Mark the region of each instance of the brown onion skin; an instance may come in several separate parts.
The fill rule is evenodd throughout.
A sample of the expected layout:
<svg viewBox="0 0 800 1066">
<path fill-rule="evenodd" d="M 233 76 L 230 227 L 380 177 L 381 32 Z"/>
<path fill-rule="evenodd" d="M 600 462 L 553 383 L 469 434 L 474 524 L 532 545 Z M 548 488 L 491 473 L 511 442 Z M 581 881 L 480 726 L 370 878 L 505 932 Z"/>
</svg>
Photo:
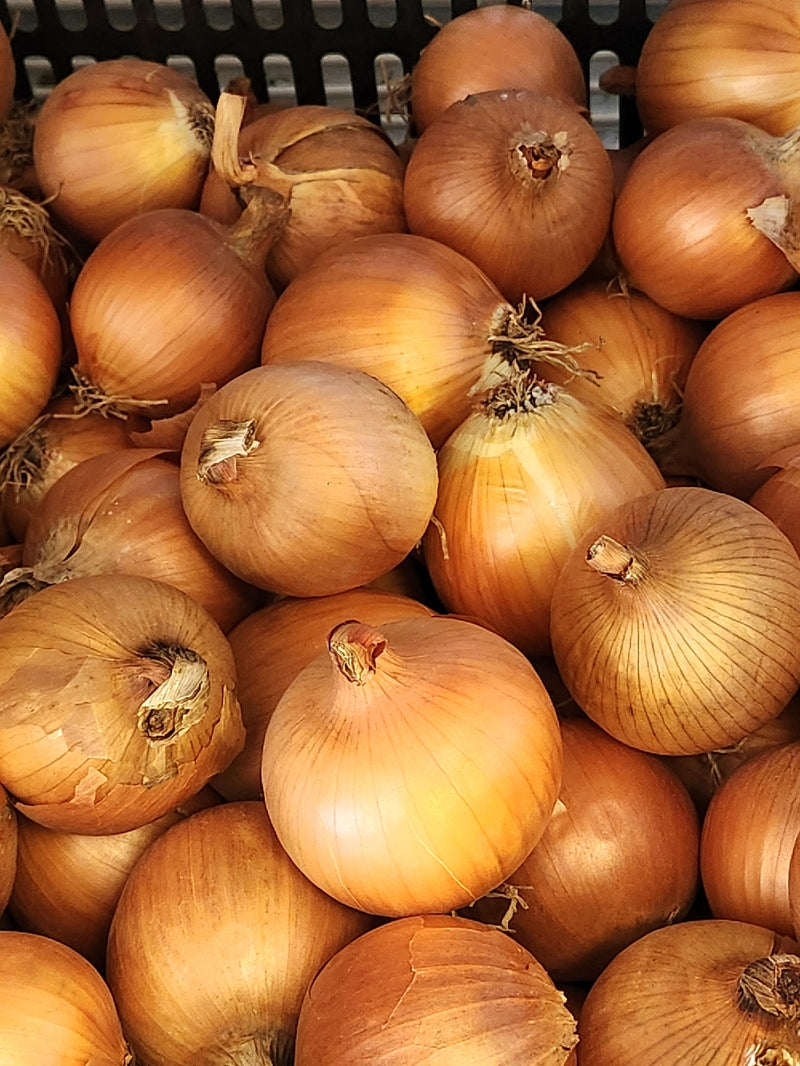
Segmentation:
<svg viewBox="0 0 800 1066">
<path fill-rule="evenodd" d="M 557 982 L 592 982 L 617 953 L 649 930 L 685 918 L 694 901 L 699 881 L 699 818 L 687 791 L 674 774 L 655 757 L 623 745 L 588 720 L 574 718 L 561 721 L 564 761 L 559 802 L 538 844 L 506 883 L 518 892 L 521 900 L 507 920 L 512 936 L 537 958 Z M 487 896 L 467 913 L 496 925 L 503 920 L 509 900 Z"/>
<path fill-rule="evenodd" d="M 0 785 L 0 915 L 4 912 L 11 895 L 17 869 L 18 841 L 18 820 L 15 810 L 5 789 Z"/>
<path fill-rule="evenodd" d="M 362 1066 L 392 1061 L 409 1066 L 435 1061 L 442 1066 L 468 1066 L 500 1061 L 510 1066 L 564 1066 L 576 1041 L 575 1022 L 561 994 L 539 962 L 499 931 L 460 917 L 441 915 L 410 916 L 385 923 L 359 937 L 334 956 L 313 980 L 303 1001 L 298 1024 L 295 1066 Z"/>
<path fill-rule="evenodd" d="M 372 927 L 374 919 L 336 903 L 308 882 L 281 850 L 260 800 L 220 804 L 185 818 L 152 842 L 127 879 L 111 925 L 107 961 L 108 980 L 136 1057 L 150 1066 L 220 1066 L 224 1063 L 288 1065 L 298 1014 L 306 987 L 323 964 L 349 942 Z"/>
</svg>

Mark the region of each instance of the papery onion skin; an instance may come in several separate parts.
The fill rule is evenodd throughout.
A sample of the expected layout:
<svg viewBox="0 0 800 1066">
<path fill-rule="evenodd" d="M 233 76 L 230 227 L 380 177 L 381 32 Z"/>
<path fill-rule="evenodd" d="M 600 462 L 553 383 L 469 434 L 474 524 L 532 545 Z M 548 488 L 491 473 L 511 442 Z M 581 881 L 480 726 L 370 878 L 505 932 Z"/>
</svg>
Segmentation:
<svg viewBox="0 0 800 1066">
<path fill-rule="evenodd" d="M 185 818 L 151 844 L 127 879 L 111 925 L 107 965 L 108 980 L 133 1049 L 139 1060 L 153 1066 L 289 1066 L 297 1018 L 306 987 L 323 964 L 341 948 L 374 925 L 374 919 L 342 906 L 313 886 L 290 861 L 276 839 L 261 801 L 221 804 Z"/>
<path fill-rule="evenodd" d="M 396 566 L 415 546 L 427 526 L 435 501 L 438 480 L 435 453 L 419 420 L 393 391 L 365 372 L 317 362 L 257 367 L 219 389 L 200 409 L 188 429 L 181 457 L 181 487 L 185 513 L 198 536 L 227 569 L 258 588 L 290 596 L 329 595 L 365 584 Z"/>
<path fill-rule="evenodd" d="M 77 578 L 41 589 L 0 619 L 0 778 L 21 813 L 53 829 L 101 835 L 127 831 L 160 817 L 193 795 L 241 749 L 245 737 L 235 690 L 235 666 L 228 641 L 204 609 L 175 587 L 145 578 L 113 574 Z"/>
<path fill-rule="evenodd" d="M 705 1066 L 729 1066 L 733 1063 L 794 1063 L 800 1050 L 796 1028 L 797 993 L 791 982 L 800 964 L 798 943 L 767 929 L 746 923 L 712 919 L 683 922 L 650 932 L 618 954 L 591 987 L 582 1007 L 579 1022 L 579 1066 L 662 1066 L 666 1063 L 701 1063 Z M 784 1005 L 771 1014 L 752 997 L 741 996 L 742 973 L 759 959 L 789 959 Z M 761 1005 L 770 1002 L 765 988 Z"/>
<path fill-rule="evenodd" d="M 0 785 L 0 915 L 4 912 L 10 898 L 16 874 L 17 866 L 18 834 L 18 821 L 16 813 L 5 789 Z"/>
<path fill-rule="evenodd" d="M 320 652 L 327 648 L 327 637 L 336 624 L 353 617 L 363 618 L 374 626 L 407 615 L 430 615 L 433 609 L 407 596 L 361 587 L 329 596 L 304 598 L 284 597 L 251 613 L 230 631 L 228 636 L 236 663 L 238 684 L 237 689 L 246 733 L 245 746 L 223 772 L 214 778 L 213 785 L 227 800 L 257 799 L 262 796 L 261 769 L 264 734 L 273 711 L 284 691 L 301 670 Z"/>
<path fill-rule="evenodd" d="M 396 917 L 417 913 L 446 912 L 474 901 L 512 872 L 538 841 L 555 804 L 561 775 L 561 736 L 552 702 L 531 664 L 507 641 L 479 625 L 448 615 L 388 621 L 378 629 L 353 621 L 337 627 L 329 638 L 329 651 L 316 656 L 286 689 L 268 724 L 263 747 L 262 780 L 267 810 L 286 851 L 311 880 L 340 901 L 372 913 Z"/>
<path fill-rule="evenodd" d="M 93 63 L 77 70 L 57 83 L 42 105 L 36 121 L 33 146 L 35 171 L 44 196 L 52 199 L 52 211 L 84 238 L 95 244 L 128 218 L 159 208 L 196 208 L 209 163 L 214 116 L 212 104 L 194 80 L 165 64 L 127 57 Z"/>
<path fill-rule="evenodd" d="M 559 291 L 582 275 L 598 254 L 608 233 L 613 201 L 613 174 L 609 157 L 597 133 L 574 106 L 534 92 L 497 90 L 472 95 L 454 104 L 427 126 L 414 148 L 407 166 L 404 184 L 404 205 L 409 231 L 444 243 L 475 262 L 494 282 L 507 299 L 515 304 L 527 298 L 538 301 Z"/>
<path fill-rule="evenodd" d="M 552 599 L 551 632 L 555 658 L 565 684 L 586 714 L 617 739 L 643 750 L 666 755 L 695 754 L 731 745 L 782 712 L 800 682 L 800 560 L 787 538 L 764 516 L 744 502 L 704 487 L 670 487 L 623 505 L 575 546 L 558 578 Z M 606 551 L 620 555 L 606 570 Z"/>
<path fill-rule="evenodd" d="M 507 881 L 509 896 L 490 894 L 465 913 L 491 923 L 506 923 L 514 939 L 528 949 L 557 982 L 591 982 L 619 951 L 651 929 L 685 918 L 693 904 L 699 883 L 699 818 L 689 795 L 675 775 L 655 757 L 624 745 L 587 720 L 574 718 L 561 721 L 564 758 L 561 789 L 554 813 L 533 851 Z"/>
<path fill-rule="evenodd" d="M 0 934 L 0 1037 L 4 1066 L 76 1066 L 87 1062 L 95 1066 L 132 1066 L 132 1058 L 121 1029 L 119 1016 L 107 984 L 95 968 L 74 950 L 49 938 L 23 931 L 3 930 Z"/>
<path fill-rule="evenodd" d="M 511 1066 L 564 1066 L 576 1041 L 575 1022 L 561 994 L 538 961 L 500 932 L 463 918 L 441 915 L 403 917 L 384 924 L 353 941 L 329 961 L 311 983 L 303 1003 L 298 1024 L 295 1066 L 372 1066 L 392 1062 L 413 1066 L 435 1061 L 438 1066 L 467 1066 L 496 1062 Z"/>
<path fill-rule="evenodd" d="M 571 42 L 555 24 L 540 13 L 512 6 L 492 5 L 463 13 L 442 26 L 422 51 L 411 72 L 411 105 L 415 130 L 420 132 L 450 105 L 474 93 L 496 89 L 530 89 L 580 105 L 587 103 L 586 82 L 580 61 Z"/>
</svg>

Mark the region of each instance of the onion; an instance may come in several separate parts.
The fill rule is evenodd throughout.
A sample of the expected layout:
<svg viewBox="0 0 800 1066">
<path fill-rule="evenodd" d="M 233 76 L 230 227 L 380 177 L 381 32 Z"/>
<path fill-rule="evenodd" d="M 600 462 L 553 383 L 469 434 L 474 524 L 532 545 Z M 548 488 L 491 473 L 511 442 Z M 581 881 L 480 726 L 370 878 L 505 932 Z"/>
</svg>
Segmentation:
<svg viewBox="0 0 800 1066">
<path fill-rule="evenodd" d="M 550 602 L 557 577 L 572 548 L 589 528 L 623 502 L 663 487 L 663 478 L 643 446 L 616 415 L 584 403 L 529 370 L 519 370 L 504 381 L 476 397 L 474 412 L 453 432 L 438 452 L 439 490 L 432 523 L 422 540 L 425 559 L 436 592 L 448 610 L 475 617 L 486 623 L 530 656 L 550 653 Z"/>
<path fill-rule="evenodd" d="M 800 124 L 800 25 L 794 0 L 772 0 L 766 5 L 758 0 L 671 0 L 646 37 L 637 64 L 635 87 L 637 109 L 645 127 L 652 133 L 700 116 L 723 115 L 749 121 L 774 134 L 784 134 Z"/>
<path fill-rule="evenodd" d="M 317 655 L 286 689 L 266 728 L 261 779 L 268 813 L 287 852 L 312 881 L 335 898 L 370 913 L 396 917 L 421 912 L 443 912 L 469 904 L 502 882 L 532 849 L 540 837 L 557 798 L 562 760 L 560 732 L 552 702 L 534 669 L 512 645 L 481 626 L 452 616 L 422 616 L 387 622 L 378 628 L 355 621 L 336 625 L 328 639 L 328 650 Z"/>
<path fill-rule="evenodd" d="M 537 301 L 561 290 L 584 273 L 598 254 L 608 233 L 613 201 L 613 174 L 610 160 L 598 134 L 574 105 L 533 92 L 496 90 L 473 95 L 453 104 L 427 126 L 414 147 L 406 169 L 404 188 L 405 214 L 410 232 L 440 241 L 471 259 L 491 278 L 507 299 L 515 303 L 526 297 Z"/>
<path fill-rule="evenodd" d="M 4 912 L 10 898 L 17 871 L 18 859 L 18 821 L 16 813 L 6 791 L 0 785 L 0 915 Z"/>
<path fill-rule="evenodd" d="M 153 1066 L 289 1066 L 298 1013 L 308 983 L 329 958 L 372 925 L 374 920 L 339 904 L 310 884 L 290 861 L 276 839 L 261 801 L 221 804 L 191 815 L 165 832 L 149 846 L 128 877 L 115 912 L 109 936 L 107 975 L 124 1027 L 138 1060 Z"/>
<path fill-rule="evenodd" d="M 9 903 L 9 912 L 19 929 L 50 937 L 78 951 L 103 973 L 105 966 L 108 932 L 115 908 L 127 877 L 147 847 L 171 826 L 195 811 L 220 802 L 220 797 L 208 786 L 179 807 L 144 825 L 126 832 L 101 836 L 61 832 L 42 826 L 28 818 L 19 817 L 17 870 Z"/>
<path fill-rule="evenodd" d="M 495 1062 L 510 1066 L 564 1066 L 576 1041 L 575 1021 L 565 1005 L 563 996 L 539 962 L 501 933 L 463 918 L 441 915 L 400 917 L 363 934 L 329 960 L 312 982 L 303 1002 L 298 1024 L 295 1066 L 365 1066 L 391 1062 L 417 1064 L 437 1062 L 437 1066 L 475 1066 Z"/>
<path fill-rule="evenodd" d="M 711 919 L 685 922 L 651 931 L 617 955 L 591 987 L 582 1007 L 579 1024 L 580 1066 L 662 1066 L 666 1063 L 701 1063 L 705 1066 L 791 1064 L 798 1057 L 797 1012 L 797 988 L 800 977 L 800 945 L 769 930 L 746 923 Z"/>
<path fill-rule="evenodd" d="M 287 224 L 267 255 L 266 267 L 269 278 L 278 292 L 325 249 L 349 238 L 366 234 L 406 230 L 403 208 L 403 164 L 391 141 L 374 122 L 349 111 L 328 106 L 300 105 L 263 114 L 239 130 L 244 98 L 224 92 L 218 101 L 214 149 L 214 167 L 205 179 L 200 204 L 201 213 L 229 225 L 238 217 L 253 188 L 265 188 L 284 198 L 290 213 Z"/>
<path fill-rule="evenodd" d="M 3 26 L 0 24 L 0 125 L 6 121 L 10 114 L 13 102 L 16 79 L 16 71 L 14 58 L 9 38 Z"/>
<path fill-rule="evenodd" d="M 286 597 L 253 612 L 236 625 L 228 635 L 236 664 L 238 693 L 246 735 L 244 748 L 213 782 L 214 788 L 228 800 L 253 799 L 261 797 L 261 766 L 264 737 L 269 720 L 284 691 L 305 666 L 327 647 L 327 637 L 334 626 L 350 618 L 359 617 L 376 627 L 405 616 L 426 615 L 432 613 L 430 608 L 406 596 L 368 588 L 356 588 L 336 594 L 302 599 Z"/>
<path fill-rule="evenodd" d="M 706 897 L 714 917 L 750 922 L 793 936 L 794 930 L 789 898 L 788 871 L 794 842 L 800 831 L 800 789 L 797 783 L 800 764 L 800 740 L 765 751 L 738 767 L 713 795 L 704 819 L 701 842 L 701 873 Z"/>
<path fill-rule="evenodd" d="M 162 63 L 128 57 L 92 63 L 72 72 L 55 85 L 39 109 L 33 140 L 34 164 L 39 184 L 55 215 L 84 238 L 96 243 L 127 219 L 158 208 L 196 208 L 209 162 L 215 109 L 194 79 Z"/>
<path fill-rule="evenodd" d="M 580 60 L 571 41 L 550 19 L 535 11 L 501 4 L 464 12 L 443 25 L 421 52 L 412 70 L 411 81 L 411 104 L 414 126 L 420 131 L 452 104 L 476 93 L 496 89 L 531 89 L 581 106 L 587 103 L 586 81 Z"/>
<path fill-rule="evenodd" d="M 133 1060 L 122 1033 L 119 1016 L 106 982 L 92 965 L 74 950 L 49 938 L 26 932 L 4 930 L 0 932 L 0 1045 L 5 1066 L 74 1066 L 85 1063 L 95 1066 L 133 1066 Z"/>
<path fill-rule="evenodd" d="M 180 805 L 227 765 L 243 744 L 241 717 L 235 693 L 235 666 L 229 643 L 205 610 L 184 593 L 165 583 L 120 574 L 79 577 L 35 592 L 0 620 L 0 780 L 14 798 L 18 811 L 43 825 L 69 832 L 103 835 L 136 829 Z"/>
<path fill-rule="evenodd" d="M 322 363 L 300 363 L 257 367 L 225 385 L 206 401 L 188 428 L 181 459 L 181 487 L 185 511 L 195 532 L 225 567 L 249 583 L 280 594 L 296 596 L 328 595 L 361 585 L 390 570 L 414 548 L 428 524 L 436 497 L 437 479 L 435 455 L 421 424 L 399 397 L 374 378 L 362 372 Z"/>
<path fill-rule="evenodd" d="M 781 713 L 800 683 L 800 560 L 787 538 L 763 514 L 738 499 L 700 487 L 669 487 L 619 506 L 613 515 L 597 524 L 571 552 L 556 584 L 552 600 L 551 631 L 554 655 L 565 684 L 584 712 L 611 735 L 633 747 L 666 755 L 695 754 L 731 745 Z"/>
<path fill-rule="evenodd" d="M 708 117 L 681 123 L 652 140 L 633 161 L 614 206 L 612 232 L 616 254 L 628 282 L 677 315 L 699 319 L 718 320 L 745 304 L 793 285 L 800 267 L 800 188 L 797 177 L 799 132 L 778 138 L 749 123 L 734 118 Z"/>
<path fill-rule="evenodd" d="M 7 446 L 26 430 L 43 411 L 51 397 L 60 367 L 62 348 L 61 330 L 56 310 L 43 284 L 32 270 L 10 251 L 0 249 L 0 448 Z"/>
<path fill-rule="evenodd" d="M 699 818 L 685 787 L 657 757 L 621 744 L 588 720 L 570 719 L 561 722 L 564 757 L 562 784 L 556 809 L 538 843 L 502 889 L 477 902 L 472 911 L 479 919 L 508 926 L 514 938 L 532 953 L 556 982 L 592 982 L 617 953 L 649 930 L 684 918 L 693 904 L 699 881 Z"/>
<path fill-rule="evenodd" d="M 76 265 L 74 254 L 65 239 L 54 226 L 48 208 L 23 192 L 8 185 L 0 185 L 0 246 L 13 253 L 35 272 L 42 282 L 61 318 L 63 331 L 68 332 L 67 309 L 67 297 L 72 278 L 72 272 Z"/>
<path fill-rule="evenodd" d="M 114 413 L 136 410 L 153 417 L 165 417 L 189 408 L 198 399 L 203 383 L 223 384 L 257 364 L 264 325 L 276 297 L 263 272 L 266 252 L 285 216 L 260 199 L 254 200 L 235 225 L 227 228 L 193 211 L 178 208 L 150 211 L 122 223 L 93 250 L 78 276 L 71 299 L 71 322 L 77 354 L 76 375 L 82 401 L 88 406 L 109 408 Z"/>
<path fill-rule="evenodd" d="M 182 507 L 179 467 L 156 449 L 133 448 L 111 451 L 85 459 L 64 473 L 45 495 L 27 527 L 20 568 L 0 582 L 0 609 L 5 595 L 22 585 L 32 590 L 83 575 L 106 573 L 123 573 L 166 582 L 185 592 L 201 605 L 226 633 L 261 602 L 258 591 L 235 577 L 221 565 L 194 533 Z"/>
</svg>

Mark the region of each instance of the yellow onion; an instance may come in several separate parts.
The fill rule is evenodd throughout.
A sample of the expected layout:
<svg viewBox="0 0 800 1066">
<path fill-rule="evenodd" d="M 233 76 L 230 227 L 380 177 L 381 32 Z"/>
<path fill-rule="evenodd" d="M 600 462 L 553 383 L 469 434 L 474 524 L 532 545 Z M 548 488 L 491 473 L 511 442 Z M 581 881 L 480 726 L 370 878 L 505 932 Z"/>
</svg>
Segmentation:
<svg viewBox="0 0 800 1066">
<path fill-rule="evenodd" d="M 528 8 L 499 4 L 463 12 L 440 27 L 422 51 L 412 69 L 410 102 L 415 129 L 421 131 L 450 105 L 475 93 L 496 89 L 529 89 L 579 105 L 585 105 L 587 100 L 586 82 L 580 60 L 571 41 L 549 18 Z"/>
<path fill-rule="evenodd" d="M 593 527 L 571 552 L 558 579 L 552 598 L 551 631 L 554 655 L 565 684 L 583 712 L 613 736 L 635 748 L 667 755 L 695 754 L 732 745 L 781 713 L 800 683 L 800 559 L 789 541 L 766 516 L 739 499 L 701 487 L 669 487 L 626 503 Z"/>
<path fill-rule="evenodd" d="M 4 912 L 10 898 L 17 871 L 18 843 L 18 818 L 6 791 L 0 785 L 0 915 Z"/>
<path fill-rule="evenodd" d="M 239 128 L 244 98 L 224 92 L 218 101 L 213 153 L 214 164 L 204 183 L 199 210 L 226 225 L 236 220 L 254 188 L 267 188 L 284 199 L 290 214 L 285 227 L 268 253 L 266 267 L 269 278 L 278 292 L 326 248 L 349 238 L 374 233 L 406 230 L 403 208 L 403 164 L 390 140 L 375 123 L 353 112 L 329 106 L 302 105 L 270 111 Z"/>
<path fill-rule="evenodd" d="M 38 182 L 56 217 L 89 242 L 98 242 L 122 222 L 141 213 L 161 208 L 196 208 L 209 163 L 215 110 L 195 80 L 167 65 L 131 57 L 98 61 L 76 70 L 57 83 L 42 104 L 36 120 L 33 143 L 34 163 Z"/>
<path fill-rule="evenodd" d="M 263 746 L 262 780 L 267 811 L 288 854 L 312 881 L 335 898 L 371 913 L 393 916 L 450 910 L 472 902 L 503 881 L 533 848 L 552 813 L 561 777 L 561 738 L 553 704 L 532 665 L 505 639 L 472 622 L 445 615 L 402 618 L 376 627 L 352 620 L 334 627 L 327 648 L 302 669 L 283 694 L 268 723 Z"/>
<path fill-rule="evenodd" d="M 9 912 L 19 929 L 50 937 L 73 948 L 104 972 L 109 927 L 123 886 L 135 864 L 150 844 L 169 828 L 191 813 L 221 801 L 212 788 L 205 787 L 179 807 L 140 827 L 121 833 L 100 836 L 62 832 L 45 827 L 23 816 L 18 817 L 18 852 L 16 873 L 9 902 Z"/>
<path fill-rule="evenodd" d="M 522 368 L 475 398 L 474 410 L 452 434 L 438 452 L 439 489 L 432 523 L 423 538 L 424 557 L 436 592 L 448 610 L 479 618 L 529 655 L 550 654 L 550 600 L 563 563 L 585 531 L 623 502 L 664 487 L 663 477 L 645 449 L 617 415 L 576 399 L 568 390 Z"/>
<path fill-rule="evenodd" d="M 429 615 L 432 609 L 407 596 L 391 592 L 361 587 L 331 595 L 305 598 L 284 597 L 251 613 L 230 631 L 228 637 L 235 657 L 238 684 L 237 689 L 246 735 L 244 748 L 213 781 L 214 788 L 228 800 L 254 799 L 261 797 L 261 766 L 264 735 L 273 711 L 287 687 L 302 669 L 327 647 L 327 638 L 334 626 L 352 617 L 358 617 L 375 626 L 409 615 Z"/>
<path fill-rule="evenodd" d="M 217 805 L 191 815 L 166 831 L 147 848 L 125 883 L 110 927 L 106 974 L 125 1029 L 138 1061 L 156 1066 L 290 1066 L 297 1018 L 306 988 L 321 966 L 347 943 L 368 930 L 375 920 L 341 905 L 312 885 L 289 860 L 276 838 L 260 800 Z"/>
<path fill-rule="evenodd" d="M 80 576 L 104 573 L 122 573 L 170 583 L 200 603 L 225 633 L 260 604 L 259 592 L 226 570 L 192 531 L 182 506 L 179 466 L 157 450 L 131 447 L 88 457 L 64 473 L 43 497 L 26 530 L 20 567 L 0 581 L 0 610 L 6 594 L 24 586 L 32 590 Z"/>
<path fill-rule="evenodd" d="M 795 282 L 800 264 L 800 188 L 797 177 L 800 131 L 776 138 L 753 124 L 731 117 L 708 117 L 680 123 L 652 140 L 633 160 L 614 206 L 612 232 L 616 255 L 628 282 L 677 315 L 715 321 L 752 301 L 787 288 Z"/>
<path fill-rule="evenodd" d="M 54 226 L 48 208 L 23 192 L 8 185 L 0 185 L 0 246 L 12 252 L 35 272 L 44 285 L 67 330 L 67 297 L 75 262 L 75 257 L 65 239 Z"/>
<path fill-rule="evenodd" d="M 582 1006 L 579 1023 L 580 1066 L 659 1066 L 695 1063 L 710 1066 L 789 1064 L 796 1060 L 799 1048 L 797 1029 L 797 989 L 800 978 L 800 945 L 767 929 L 747 923 L 712 919 L 683 922 L 651 931 L 618 954 L 591 987 Z"/>
<path fill-rule="evenodd" d="M 596 258 L 608 234 L 613 202 L 613 171 L 601 139 L 576 106 L 536 92 L 504 89 L 473 94 L 455 103 L 427 125 L 411 153 L 404 180 L 404 205 L 409 231 L 444 243 L 477 263 L 509 301 L 516 303 L 527 297 L 538 301 L 559 291 L 582 275 Z"/>
<path fill-rule="evenodd" d="M 500 890 L 477 902 L 470 915 L 508 928 L 513 938 L 533 954 L 556 982 L 586 982 L 594 980 L 617 953 L 649 930 L 687 917 L 699 884 L 699 818 L 685 787 L 656 756 L 629 748 L 586 719 L 572 718 L 561 722 L 564 755 L 562 783 L 557 806 L 538 844 Z"/>
<path fill-rule="evenodd" d="M 767 5 L 757 0 L 671 0 L 646 36 L 636 68 L 635 88 L 637 109 L 645 128 L 654 133 L 686 120 L 709 115 L 723 115 L 749 121 L 776 135 L 784 134 L 800 124 L 800 24 L 795 0 L 771 0 Z"/>
<path fill-rule="evenodd" d="M 538 961 L 502 933 L 461 917 L 439 915 L 401 917 L 367 932 L 340 950 L 314 978 L 304 999 L 298 1023 L 295 1066 L 365 1066 L 393 1062 L 416 1066 L 436 1062 L 437 1066 L 482 1066 L 491 1061 L 509 1066 L 564 1066 L 577 1039 L 574 1019 L 565 1004 L 564 996 Z"/>
<path fill-rule="evenodd" d="M 105 980 L 89 962 L 72 949 L 52 939 L 24 931 L 2 930 L 0 934 L 0 1042 L 4 1066 L 75 1066 L 86 1063 L 95 1066 L 134 1066 L 133 1057 L 123 1035 L 117 1009 Z"/>
<path fill-rule="evenodd" d="M 364 584 L 393 568 L 415 547 L 428 524 L 435 500 L 437 481 L 435 453 L 418 419 L 394 392 L 366 373 L 319 362 L 256 367 L 223 386 L 203 404 L 188 428 L 181 458 L 181 488 L 185 512 L 194 530 L 213 555 L 232 572 L 256 587 L 291 596 L 328 595 Z"/>
<path fill-rule="evenodd" d="M 227 765 L 243 744 L 243 730 L 235 689 L 235 664 L 226 638 L 204 609 L 183 592 L 165 583 L 119 573 L 75 578 L 37 591 L 0 619 L 0 778 L 20 812 L 47 827 L 71 832 L 106 835 L 142 826 L 180 805 Z"/>
</svg>

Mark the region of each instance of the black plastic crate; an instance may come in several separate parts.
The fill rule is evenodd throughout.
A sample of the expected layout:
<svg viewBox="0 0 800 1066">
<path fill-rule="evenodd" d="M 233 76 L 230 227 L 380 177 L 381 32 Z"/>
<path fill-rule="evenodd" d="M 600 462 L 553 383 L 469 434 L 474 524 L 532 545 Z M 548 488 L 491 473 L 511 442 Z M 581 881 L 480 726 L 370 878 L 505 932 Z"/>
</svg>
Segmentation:
<svg viewBox="0 0 800 1066">
<path fill-rule="evenodd" d="M 267 100 L 285 92 L 297 103 L 335 103 L 337 90 L 358 111 L 381 121 L 387 74 L 391 80 L 409 71 L 440 23 L 483 4 L 475 0 L 204 0 L 0 0 L 0 21 L 11 35 L 17 66 L 17 94 L 20 99 L 37 99 L 82 62 L 133 55 L 187 69 L 214 101 L 233 75 L 248 77 L 258 100 Z M 546 0 L 528 5 L 555 21 L 572 42 L 581 60 L 590 90 L 597 77 L 597 56 L 603 57 L 606 65 L 635 63 L 653 20 L 664 5 L 652 0 Z M 607 102 L 620 144 L 630 143 L 641 131 L 632 99 Z M 525 0 L 507 0 L 520 6 Z"/>
</svg>

